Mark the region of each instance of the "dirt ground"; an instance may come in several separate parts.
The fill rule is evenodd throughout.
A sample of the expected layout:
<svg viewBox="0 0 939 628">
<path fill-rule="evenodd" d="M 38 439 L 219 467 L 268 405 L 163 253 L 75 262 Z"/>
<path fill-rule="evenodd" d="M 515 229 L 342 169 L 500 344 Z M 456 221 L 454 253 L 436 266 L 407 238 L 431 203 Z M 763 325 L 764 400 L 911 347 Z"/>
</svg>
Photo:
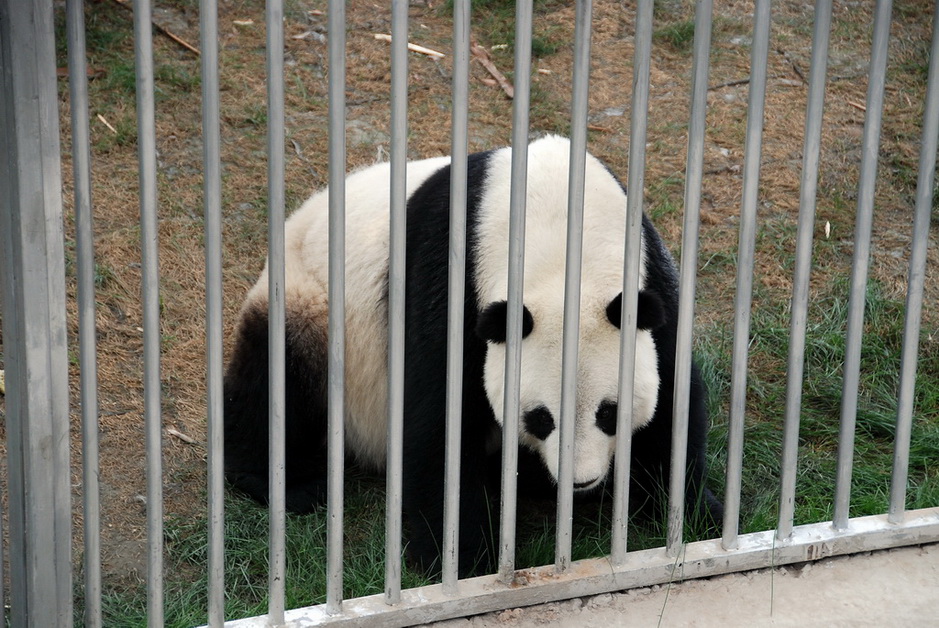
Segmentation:
<svg viewBox="0 0 939 628">
<path fill-rule="evenodd" d="M 145 572 L 145 488 L 138 192 L 133 93 L 121 81 L 115 51 L 132 62 L 131 14 L 113 0 L 87 2 L 86 19 L 95 36 L 90 53 L 95 231 L 104 578 L 142 578 Z M 201 124 L 197 55 L 155 33 L 159 170 L 164 495 L 167 517 L 187 518 L 204 511 L 205 459 L 204 279 Z M 220 7 L 225 332 L 229 338 L 241 300 L 262 267 L 266 250 L 266 194 L 264 40 L 263 2 L 223 0 Z M 909 242 L 931 2 L 919 0 L 895 3 L 871 273 L 897 297 L 905 294 Z M 716 6 L 704 171 L 700 266 L 736 247 L 747 103 L 752 2 L 732 0 Z M 816 237 L 828 241 L 836 261 L 813 277 L 813 282 L 828 282 L 826 273 L 849 264 L 866 85 L 872 3 L 837 2 L 832 42 Z M 811 50 L 811 2 L 775 1 L 763 150 L 759 219 L 768 226 L 792 225 L 797 212 L 807 75 Z M 323 0 L 294 0 L 286 11 L 287 165 L 288 211 L 326 181 L 326 8 Z M 657 33 L 651 69 L 646 207 L 674 251 L 680 242 L 691 58 L 688 42 Z M 389 46 L 372 35 L 391 31 L 387 3 L 353 0 L 347 3 L 347 136 L 349 169 L 368 164 L 388 155 Z M 628 155 L 634 3 L 597 0 L 594 9 L 589 148 L 625 181 Z M 534 60 L 531 132 L 568 132 L 574 3 L 547 0 L 538 4 L 534 31 L 550 51 Z M 409 156 L 418 159 L 449 152 L 451 59 L 410 55 Z M 68 92 L 64 77 L 61 86 L 71 347 L 73 473 L 77 555 L 80 544 L 81 464 L 74 263 Z M 471 65 L 470 148 L 476 151 L 510 143 L 512 103 L 478 62 Z M 441 1 L 411 1 L 411 41 L 448 54 L 453 27 Z M 186 0 L 156 0 L 155 21 L 189 42 L 198 43 L 198 7 Z M 699 286 L 698 322 L 726 319 L 734 289 L 732 273 L 722 273 Z M 788 299 L 791 277 L 774 256 L 770 237 L 758 247 L 757 279 L 768 295 Z M 481 8 L 474 16 L 473 40 L 490 49 L 494 63 L 511 78 L 511 52 Z M 691 2 L 667 0 L 657 4 L 656 27 L 684 24 L 694 16 Z M 939 302 L 936 228 L 931 230 L 926 303 Z M 939 338 L 931 336 L 921 351 L 939 351 Z"/>
</svg>

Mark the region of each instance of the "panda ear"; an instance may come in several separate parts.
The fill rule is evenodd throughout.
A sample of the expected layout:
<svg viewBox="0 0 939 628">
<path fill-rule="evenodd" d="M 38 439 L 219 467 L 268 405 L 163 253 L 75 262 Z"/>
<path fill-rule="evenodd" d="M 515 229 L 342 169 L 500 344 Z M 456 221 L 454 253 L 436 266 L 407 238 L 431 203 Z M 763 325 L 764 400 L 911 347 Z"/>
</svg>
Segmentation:
<svg viewBox="0 0 939 628">
<path fill-rule="evenodd" d="M 475 329 L 477 336 L 484 340 L 496 343 L 504 343 L 506 339 L 508 305 L 506 301 L 496 301 L 486 306 L 479 315 Z M 533 318 L 527 307 L 523 306 L 522 338 L 526 338 L 533 331 Z"/>
<path fill-rule="evenodd" d="M 660 297 L 654 292 L 647 290 L 639 291 L 637 313 L 637 329 L 644 330 L 653 330 L 665 324 L 665 309 Z M 607 318 L 615 327 L 620 328 L 622 315 L 622 292 L 609 302 L 606 310 Z"/>
</svg>

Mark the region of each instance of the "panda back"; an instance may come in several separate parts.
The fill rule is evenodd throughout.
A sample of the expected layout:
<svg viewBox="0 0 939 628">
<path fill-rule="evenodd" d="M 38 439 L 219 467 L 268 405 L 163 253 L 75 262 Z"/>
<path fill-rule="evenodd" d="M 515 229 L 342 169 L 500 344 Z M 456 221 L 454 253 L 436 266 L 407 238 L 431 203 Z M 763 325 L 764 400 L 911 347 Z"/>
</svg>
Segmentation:
<svg viewBox="0 0 939 628">
<path fill-rule="evenodd" d="M 346 263 L 345 267 L 346 345 L 346 444 L 351 454 L 365 466 L 383 469 L 386 455 L 388 284 L 390 202 L 390 163 L 380 163 L 351 173 L 345 180 Z M 328 292 L 329 207 L 329 189 L 324 189 L 314 194 L 290 216 L 285 225 L 287 293 L 299 285 L 302 293 L 317 291 L 323 300 Z M 408 163 L 406 193 L 409 198 L 430 176 L 449 164 L 449 157 L 439 157 Z M 252 292 L 266 296 L 267 268 Z M 320 315 L 306 322 L 325 331 L 328 322 Z"/>
</svg>

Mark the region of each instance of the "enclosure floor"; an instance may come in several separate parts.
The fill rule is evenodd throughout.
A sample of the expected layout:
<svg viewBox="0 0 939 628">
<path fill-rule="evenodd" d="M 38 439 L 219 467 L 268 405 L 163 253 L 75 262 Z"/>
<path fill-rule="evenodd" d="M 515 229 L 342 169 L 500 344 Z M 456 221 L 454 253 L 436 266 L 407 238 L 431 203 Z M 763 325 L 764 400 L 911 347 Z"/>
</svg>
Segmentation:
<svg viewBox="0 0 939 628">
<path fill-rule="evenodd" d="M 562 628 L 666 627 L 757 627 L 766 626 L 807 627 L 813 626 L 840 627 L 935 626 L 939 616 L 939 543 L 821 560 L 817 562 L 727 575 L 666 586 L 657 586 L 545 605 L 504 611 L 432 624 L 433 628 L 454 628 L 495 626 L 530 628 L 550 625 Z"/>
</svg>

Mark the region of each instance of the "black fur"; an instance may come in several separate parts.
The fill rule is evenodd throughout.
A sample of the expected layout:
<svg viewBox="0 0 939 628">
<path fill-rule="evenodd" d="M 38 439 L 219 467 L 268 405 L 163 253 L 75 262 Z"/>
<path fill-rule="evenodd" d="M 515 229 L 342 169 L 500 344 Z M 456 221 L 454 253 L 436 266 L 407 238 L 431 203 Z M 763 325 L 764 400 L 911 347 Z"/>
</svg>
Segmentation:
<svg viewBox="0 0 939 628">
<path fill-rule="evenodd" d="M 657 405 L 652 420 L 645 426 L 634 433 L 632 441 L 631 487 L 630 502 L 650 512 L 660 512 L 669 485 L 674 397 L 675 352 L 676 348 L 678 309 L 678 274 L 673 261 L 649 218 L 644 215 L 642 225 L 647 257 L 647 286 L 653 286 L 664 314 L 664 322 L 652 330 L 659 360 L 660 385 Z M 715 529 L 723 519 L 723 506 L 705 485 L 708 420 L 706 408 L 706 391 L 697 365 L 692 364 L 690 391 L 689 427 L 687 443 L 686 510 Z"/>
<path fill-rule="evenodd" d="M 446 167 L 433 175 L 413 194 L 408 203 L 406 302 L 404 465 L 403 472 L 404 490 L 403 507 L 410 526 L 408 552 L 412 561 L 425 572 L 438 574 L 443 525 L 446 383 L 446 362 L 450 168 Z M 493 531 L 498 529 L 498 511 L 492 507 L 499 492 L 498 477 L 491 473 L 486 454 L 487 436 L 498 427 L 483 385 L 483 369 L 487 343 L 475 332 L 478 322 L 474 284 L 475 266 L 472 254 L 467 254 L 463 347 L 464 355 L 462 403 L 459 571 L 462 576 L 472 573 L 479 567 L 488 571 L 493 553 Z M 474 251 L 476 218 L 489 153 L 470 155 L 468 166 L 467 251 Z"/>
<path fill-rule="evenodd" d="M 285 424 L 286 430 L 286 506 L 289 511 L 300 513 L 311 512 L 324 501 L 326 492 L 326 411 L 327 351 L 325 334 L 305 322 L 301 316 L 291 316 L 289 304 L 286 320 Z M 225 469 L 227 481 L 261 503 L 268 503 L 268 479 L 269 442 L 268 421 L 268 317 L 266 304 L 254 303 L 244 313 L 236 331 L 234 350 L 225 375 L 224 394 Z"/>
<path fill-rule="evenodd" d="M 637 310 L 637 317 L 636 328 L 640 330 L 651 330 L 657 328 L 666 323 L 666 313 L 661 300 L 655 291 L 647 289 L 639 292 Z M 616 328 L 621 328 L 622 318 L 622 293 L 620 293 L 607 306 L 606 313 L 608 319 Z"/>
<path fill-rule="evenodd" d="M 596 413 L 596 423 L 600 430 L 610 436 L 616 435 L 616 428 L 618 403 L 610 401 L 604 401 L 599 406 Z"/>
<path fill-rule="evenodd" d="M 506 301 L 497 301 L 489 304 L 479 315 L 476 330 L 477 335 L 482 339 L 497 343 L 506 343 L 507 333 L 508 305 Z M 523 305 L 522 314 L 523 319 L 522 326 L 522 339 L 526 338 L 533 330 L 534 326 L 533 318 L 528 308 Z"/>
<path fill-rule="evenodd" d="M 522 423 L 527 433 L 542 441 L 547 439 L 556 427 L 555 421 L 549 409 L 542 405 L 524 413 L 522 419 Z"/>
</svg>

